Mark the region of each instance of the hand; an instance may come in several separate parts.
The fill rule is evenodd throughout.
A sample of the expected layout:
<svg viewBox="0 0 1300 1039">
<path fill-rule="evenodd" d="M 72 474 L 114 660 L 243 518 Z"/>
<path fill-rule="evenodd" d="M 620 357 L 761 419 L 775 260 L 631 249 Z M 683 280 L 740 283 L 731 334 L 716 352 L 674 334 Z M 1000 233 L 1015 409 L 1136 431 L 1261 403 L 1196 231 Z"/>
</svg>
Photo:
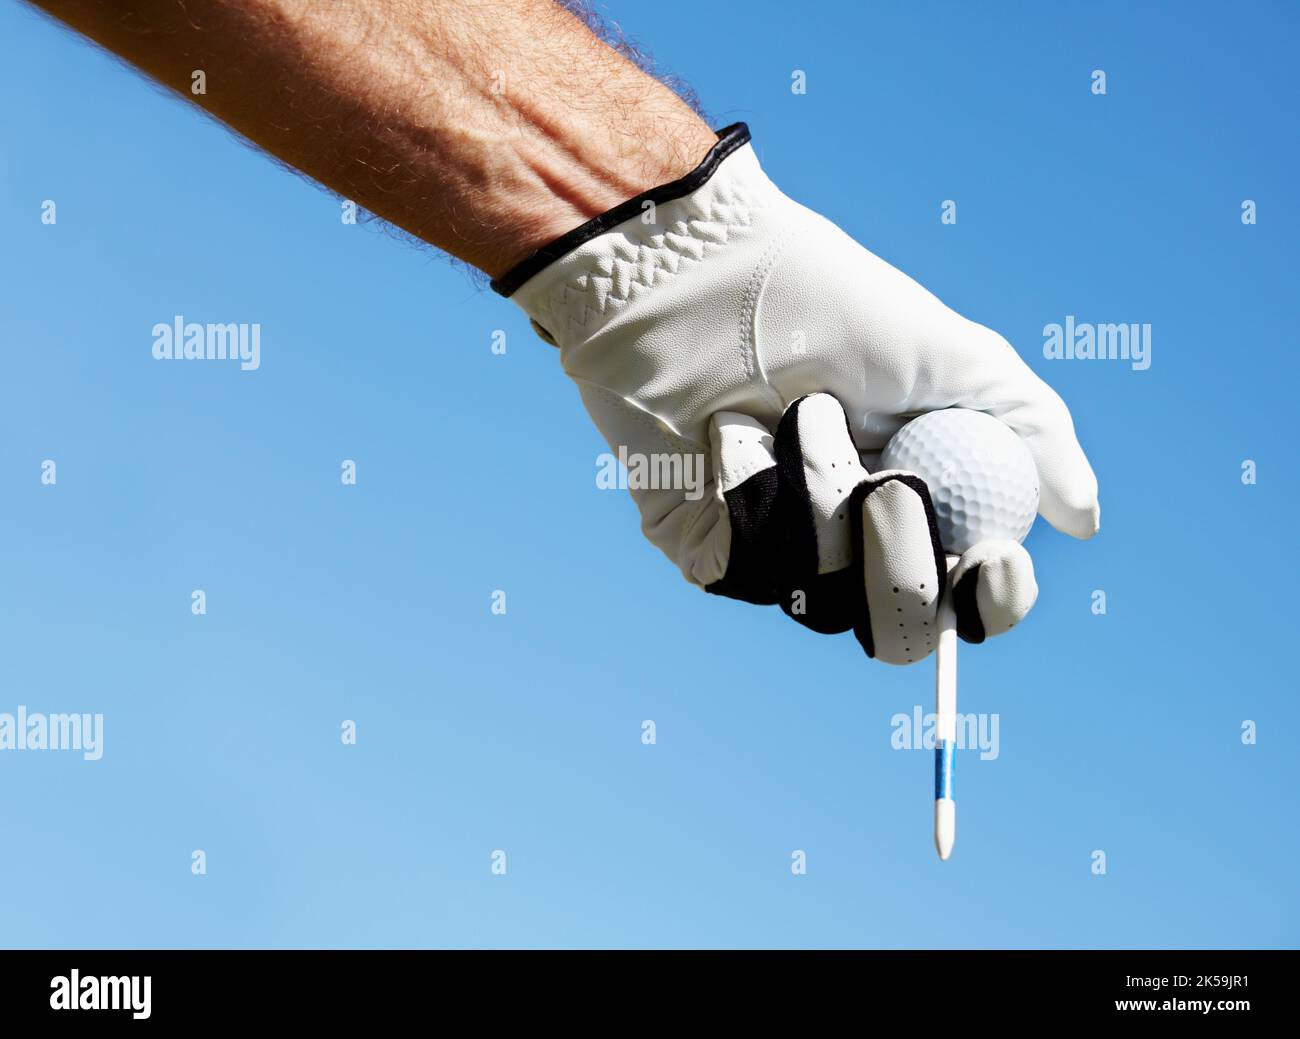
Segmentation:
<svg viewBox="0 0 1300 1039">
<path fill-rule="evenodd" d="M 910 416 L 957 406 L 991 413 L 1025 439 L 1040 479 L 1040 515 L 1065 534 L 1088 539 L 1099 527 L 1097 485 L 1061 398 L 1036 377 L 1001 336 L 956 314 L 913 281 L 860 246 L 831 223 L 784 196 L 762 173 L 743 124 L 721 132 L 717 144 L 694 173 L 631 200 L 562 237 L 493 283 L 527 312 L 539 334 L 560 348 L 563 367 L 578 385 L 586 407 L 612 448 L 647 458 L 662 456 L 705 459 L 708 473 L 701 495 L 683 485 L 633 488 L 646 536 L 673 560 L 692 584 L 756 603 L 777 603 L 799 622 L 824 633 L 853 629 L 869 655 L 906 664 L 928 655 L 945 567 L 925 486 L 904 474 L 873 473 L 881 448 Z M 960 633 L 971 642 L 1006 630 L 1027 614 L 1037 594 L 1030 558 L 1015 542 L 990 542 L 970 549 L 951 572 Z"/>
<path fill-rule="evenodd" d="M 493 285 L 519 302 L 553 343 L 609 443 L 647 457 L 703 458 L 709 481 L 633 490 L 649 537 L 696 583 L 716 593 L 773 603 L 818 631 L 855 630 L 870 654 L 904 663 L 913 658 L 933 608 L 926 551 L 930 508 L 924 488 L 876 474 L 860 502 L 834 459 L 859 454 L 855 482 L 902 419 L 921 410 L 958 405 L 991 412 L 1024 436 L 1039 463 L 1042 514 L 1061 529 L 1086 538 L 1097 526 L 1096 483 L 1077 445 L 1064 407 L 997 335 L 962 319 L 830 224 L 786 198 L 762 174 L 743 125 L 724 131 L 699 167 L 690 167 L 714 137 L 685 101 L 593 34 L 586 18 L 548 0 L 322 5 L 303 0 L 131 0 L 129 17 L 97 0 L 33 0 L 41 7 L 197 103 L 280 159 L 400 227 L 498 277 Z M 977 545 L 953 572 L 960 632 L 973 641 L 1006 628 L 1030 608 L 1035 591 L 1029 559 L 1016 545 Z M 226 89 L 191 94 L 194 69 L 218 70 Z M 831 392 L 848 414 L 850 446 L 841 442 L 831 403 L 805 396 Z M 804 436 L 810 424 L 830 430 L 824 443 Z M 775 442 L 750 436 L 783 422 Z M 654 182 L 664 184 L 617 206 L 615 202 Z M 881 598 L 910 588 L 916 603 Z"/>
</svg>

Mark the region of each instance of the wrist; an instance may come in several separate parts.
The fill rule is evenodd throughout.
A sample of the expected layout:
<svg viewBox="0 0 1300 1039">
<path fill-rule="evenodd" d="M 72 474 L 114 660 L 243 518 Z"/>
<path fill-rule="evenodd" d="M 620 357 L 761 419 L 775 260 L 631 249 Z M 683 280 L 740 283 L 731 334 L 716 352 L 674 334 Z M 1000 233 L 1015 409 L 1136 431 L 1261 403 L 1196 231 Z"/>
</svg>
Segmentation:
<svg viewBox="0 0 1300 1039">
<path fill-rule="evenodd" d="M 515 144 L 511 178 L 515 186 L 503 194 L 511 199 L 512 217 L 503 224 L 511 230 L 510 239 L 486 250 L 482 262 L 470 261 L 497 280 L 554 241 L 661 185 L 672 183 L 690 174 L 717 144 L 717 136 L 702 120 L 673 97 L 675 111 L 638 116 L 637 126 L 611 131 L 605 119 L 586 127 L 580 119 L 560 135 L 530 127 L 552 127 L 544 113 L 524 110 L 528 123 Z"/>
<path fill-rule="evenodd" d="M 638 239 L 646 234 L 659 234 L 660 223 L 654 210 L 658 206 L 687 200 L 692 194 L 706 187 L 725 161 L 748 144 L 750 137 L 746 124 L 736 123 L 716 133 L 710 132 L 710 146 L 691 167 L 677 176 L 630 195 L 624 194 L 615 205 L 603 209 L 577 224 L 571 224 L 563 233 L 543 240 L 515 264 L 494 278 L 491 287 L 501 295 L 509 297 L 539 274 L 576 250 L 621 225 L 639 218 L 646 227 L 639 228 Z M 677 220 L 698 219 L 713 203 L 709 200 L 696 207 L 686 201 L 674 210 L 666 226 Z"/>
</svg>

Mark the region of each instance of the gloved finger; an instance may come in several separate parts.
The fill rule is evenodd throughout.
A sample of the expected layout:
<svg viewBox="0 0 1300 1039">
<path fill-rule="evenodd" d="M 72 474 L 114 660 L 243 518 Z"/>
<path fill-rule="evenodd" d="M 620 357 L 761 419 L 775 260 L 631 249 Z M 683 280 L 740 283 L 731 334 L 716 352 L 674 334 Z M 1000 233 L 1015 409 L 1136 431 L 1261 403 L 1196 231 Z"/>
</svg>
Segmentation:
<svg viewBox="0 0 1300 1039">
<path fill-rule="evenodd" d="M 738 412 L 715 412 L 709 425 L 715 490 L 722 506 L 717 528 L 728 539 L 724 577 L 706 586 L 709 592 L 768 606 L 778 601 L 775 563 L 780 556 L 776 512 L 778 478 L 771 433 L 761 422 Z"/>
<path fill-rule="evenodd" d="M 947 570 L 932 502 L 924 482 L 914 474 L 894 470 L 872 474 L 853 491 L 849 503 L 855 578 L 863 591 L 854 619 L 854 633 L 869 656 L 893 664 L 909 664 L 925 658 L 938 646 L 937 612 Z"/>
<path fill-rule="evenodd" d="M 851 435 L 844 410 L 834 396 L 817 392 L 796 400 L 782 415 L 773 443 L 779 477 L 778 512 L 783 543 L 781 554 L 781 608 L 795 620 L 819 632 L 831 634 L 850 630 L 860 597 L 860 579 L 852 568 L 851 523 L 847 505 L 850 493 L 867 477 Z"/>
<path fill-rule="evenodd" d="M 1036 601 L 1038 592 L 1030 556 L 1020 543 L 1009 540 L 994 540 L 977 544 L 962 555 L 949 575 L 949 579 L 958 635 L 967 642 L 979 643 L 992 636 L 1004 633 L 1025 617 Z"/>
</svg>

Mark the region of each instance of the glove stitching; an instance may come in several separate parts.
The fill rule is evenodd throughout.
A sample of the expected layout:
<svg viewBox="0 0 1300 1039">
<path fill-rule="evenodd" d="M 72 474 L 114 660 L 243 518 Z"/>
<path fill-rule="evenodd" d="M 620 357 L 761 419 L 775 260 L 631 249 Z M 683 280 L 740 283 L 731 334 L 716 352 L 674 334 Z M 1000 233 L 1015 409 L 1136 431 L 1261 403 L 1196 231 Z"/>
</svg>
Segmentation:
<svg viewBox="0 0 1300 1039">
<path fill-rule="evenodd" d="M 786 402 L 768 379 L 760 358 L 757 340 L 757 313 L 761 295 L 773 270 L 794 230 L 795 224 L 793 219 L 785 224 L 765 251 L 751 274 L 744 294 L 741 311 L 740 345 L 743 365 L 749 378 L 758 383 L 778 413 L 786 411 Z"/>
</svg>

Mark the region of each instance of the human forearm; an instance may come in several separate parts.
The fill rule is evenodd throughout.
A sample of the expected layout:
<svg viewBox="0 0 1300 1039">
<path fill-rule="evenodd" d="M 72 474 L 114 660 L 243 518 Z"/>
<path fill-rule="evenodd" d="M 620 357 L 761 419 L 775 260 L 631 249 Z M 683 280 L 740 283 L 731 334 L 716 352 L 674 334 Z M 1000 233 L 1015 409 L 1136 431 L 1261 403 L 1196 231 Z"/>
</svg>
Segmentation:
<svg viewBox="0 0 1300 1039">
<path fill-rule="evenodd" d="M 708 127 L 671 91 L 595 38 L 582 22 L 550 0 L 372 0 L 364 4 L 279 0 L 35 0 L 35 4 L 201 106 L 263 149 L 379 216 L 495 276 L 553 238 L 649 187 L 673 179 L 693 168 L 714 141 Z M 206 94 L 190 93 L 195 70 L 206 73 Z"/>
</svg>

